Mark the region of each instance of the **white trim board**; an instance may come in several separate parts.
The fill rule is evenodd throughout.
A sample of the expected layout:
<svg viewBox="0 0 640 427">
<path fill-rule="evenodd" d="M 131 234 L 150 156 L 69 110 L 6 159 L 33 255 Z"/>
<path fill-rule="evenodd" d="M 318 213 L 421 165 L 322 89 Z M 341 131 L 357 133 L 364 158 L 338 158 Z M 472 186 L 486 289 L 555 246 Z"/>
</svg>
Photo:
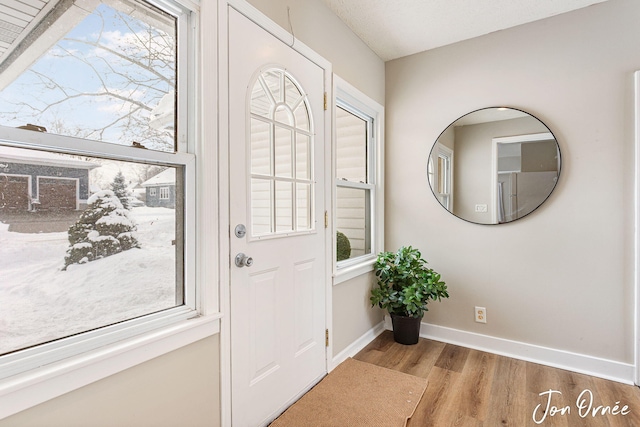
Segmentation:
<svg viewBox="0 0 640 427">
<path fill-rule="evenodd" d="M 635 147 L 634 182 L 635 186 L 634 191 L 634 315 L 635 319 L 633 339 L 634 358 L 635 368 L 634 378 L 635 384 L 640 386 L 640 71 L 636 71 L 634 75 L 634 149 Z"/>
<path fill-rule="evenodd" d="M 421 337 L 500 355 L 583 374 L 632 385 L 634 381 L 634 365 L 556 349 L 500 338 L 424 323 L 422 323 L 420 333 Z"/>
<path fill-rule="evenodd" d="M 363 349 L 384 331 L 385 331 L 385 326 L 384 322 L 380 322 L 357 339 L 346 348 L 336 355 L 329 361 L 328 368 L 328 372 L 330 372 L 341 363 L 350 357 L 354 356 Z"/>
<path fill-rule="evenodd" d="M 556 349 L 469 332 L 425 323 L 421 323 L 420 337 L 486 352 L 588 375 L 627 384 L 633 384 L 634 365 L 633 365 Z M 330 372 L 347 358 L 354 356 L 363 349 L 386 329 L 391 330 L 390 316 L 385 316 L 385 320 L 372 328 L 331 359 L 328 369 Z"/>
</svg>

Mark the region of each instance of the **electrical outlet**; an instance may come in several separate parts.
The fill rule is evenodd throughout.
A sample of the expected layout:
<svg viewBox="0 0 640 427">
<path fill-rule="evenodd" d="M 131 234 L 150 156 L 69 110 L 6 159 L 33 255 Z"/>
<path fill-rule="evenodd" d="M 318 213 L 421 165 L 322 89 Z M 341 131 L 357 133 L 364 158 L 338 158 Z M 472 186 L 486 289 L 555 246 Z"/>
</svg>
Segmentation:
<svg viewBox="0 0 640 427">
<path fill-rule="evenodd" d="M 487 323 L 486 316 L 486 308 L 484 307 L 480 307 L 476 306 L 475 309 L 475 321 L 479 323 Z"/>
</svg>

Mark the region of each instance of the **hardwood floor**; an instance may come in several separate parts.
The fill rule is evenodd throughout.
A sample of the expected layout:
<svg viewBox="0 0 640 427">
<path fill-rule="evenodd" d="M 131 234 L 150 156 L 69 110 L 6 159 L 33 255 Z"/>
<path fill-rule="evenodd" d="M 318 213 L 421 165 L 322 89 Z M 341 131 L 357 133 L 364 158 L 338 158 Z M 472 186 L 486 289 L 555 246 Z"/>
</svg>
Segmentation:
<svg viewBox="0 0 640 427">
<path fill-rule="evenodd" d="M 407 346 L 395 343 L 391 331 L 386 331 L 353 358 L 428 379 L 428 385 L 424 395 L 413 416 L 409 421 L 408 427 L 498 427 L 505 426 L 524 427 L 528 426 L 567 427 L 640 427 L 640 388 L 514 359 L 421 338 L 417 345 Z"/>
</svg>

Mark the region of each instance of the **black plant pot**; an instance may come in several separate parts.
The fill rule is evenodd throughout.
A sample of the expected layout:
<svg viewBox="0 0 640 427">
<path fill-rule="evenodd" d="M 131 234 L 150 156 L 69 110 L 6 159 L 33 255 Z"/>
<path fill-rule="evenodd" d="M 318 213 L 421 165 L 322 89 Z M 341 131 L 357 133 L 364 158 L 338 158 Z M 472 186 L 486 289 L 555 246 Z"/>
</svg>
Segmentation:
<svg viewBox="0 0 640 427">
<path fill-rule="evenodd" d="M 422 317 L 411 317 L 393 314 L 391 314 L 392 323 L 393 327 L 394 339 L 398 343 L 406 345 L 413 345 L 418 343 L 420 328 Z"/>
</svg>

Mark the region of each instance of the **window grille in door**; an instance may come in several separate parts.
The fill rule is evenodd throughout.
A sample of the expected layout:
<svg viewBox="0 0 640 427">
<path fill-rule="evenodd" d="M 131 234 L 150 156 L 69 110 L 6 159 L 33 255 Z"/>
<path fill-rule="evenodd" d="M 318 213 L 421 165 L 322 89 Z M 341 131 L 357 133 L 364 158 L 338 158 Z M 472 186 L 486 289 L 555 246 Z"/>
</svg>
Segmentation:
<svg viewBox="0 0 640 427">
<path fill-rule="evenodd" d="M 250 168 L 249 198 L 250 214 L 250 231 L 252 236 L 260 237 L 312 231 L 314 227 L 313 208 L 312 204 L 314 188 L 312 160 L 313 146 L 313 125 L 307 95 L 291 74 L 281 68 L 269 68 L 260 72 L 257 76 L 251 90 L 249 105 L 250 134 L 248 140 Z"/>
</svg>

